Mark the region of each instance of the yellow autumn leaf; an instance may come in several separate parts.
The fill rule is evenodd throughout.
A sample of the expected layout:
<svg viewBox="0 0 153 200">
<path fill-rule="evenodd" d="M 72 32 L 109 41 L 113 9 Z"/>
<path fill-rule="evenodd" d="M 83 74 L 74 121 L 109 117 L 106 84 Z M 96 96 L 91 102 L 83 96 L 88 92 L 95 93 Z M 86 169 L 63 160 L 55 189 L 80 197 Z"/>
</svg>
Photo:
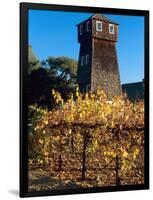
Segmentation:
<svg viewBox="0 0 153 200">
<path fill-rule="evenodd" d="M 111 155 L 114 159 L 116 156 L 116 152 L 111 152 Z"/>
<path fill-rule="evenodd" d="M 83 114 L 81 112 L 80 114 L 80 118 L 82 118 Z"/>
<path fill-rule="evenodd" d="M 122 156 L 125 158 L 129 157 L 128 156 L 128 152 L 126 151 L 125 150 Z"/>
<path fill-rule="evenodd" d="M 77 98 L 79 96 L 79 92 L 77 90 L 76 95 Z"/>
<path fill-rule="evenodd" d="M 40 139 L 37 141 L 41 144 L 43 144 L 43 141 L 44 140 Z"/>
<path fill-rule="evenodd" d="M 139 151 L 140 153 L 139 149 L 136 148 L 134 151 L 134 155 L 137 155 L 135 156 L 139 155 Z"/>
<path fill-rule="evenodd" d="M 55 91 L 56 90 L 52 89 L 52 95 L 55 95 Z"/>
<path fill-rule="evenodd" d="M 48 125 L 48 120 L 45 120 L 44 124 L 45 122 L 45 125 Z"/>
<path fill-rule="evenodd" d="M 114 121 L 112 121 L 111 127 L 114 128 L 115 126 Z"/>
<path fill-rule="evenodd" d="M 136 159 L 136 158 L 139 154 L 140 150 L 136 148 L 133 153 L 133 158 Z"/>
</svg>

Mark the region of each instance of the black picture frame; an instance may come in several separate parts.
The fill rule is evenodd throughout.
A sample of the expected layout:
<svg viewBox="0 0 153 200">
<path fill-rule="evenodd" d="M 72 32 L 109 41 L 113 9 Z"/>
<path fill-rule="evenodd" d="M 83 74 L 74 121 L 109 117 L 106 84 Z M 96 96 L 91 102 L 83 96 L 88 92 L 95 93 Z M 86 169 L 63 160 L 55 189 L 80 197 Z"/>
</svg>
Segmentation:
<svg viewBox="0 0 153 200">
<path fill-rule="evenodd" d="M 120 9 L 112 8 L 88 7 L 78 6 L 47 4 L 27 3 L 20 3 L 20 190 L 20 197 L 26 197 L 54 195 L 71 194 L 91 193 L 100 192 L 121 191 L 136 190 L 149 189 L 149 11 L 147 10 Z M 113 186 L 109 187 L 99 188 L 99 187 L 79 189 L 69 189 L 49 191 L 44 191 L 28 192 L 28 148 L 27 150 L 28 145 L 27 124 L 28 124 L 27 119 L 28 112 L 27 107 L 27 75 L 28 53 L 28 9 L 50 10 L 59 11 L 83 12 L 102 13 L 124 15 L 144 16 L 144 26 L 145 24 L 144 30 L 145 40 L 144 49 L 145 67 L 144 72 L 145 70 L 144 76 L 145 75 L 144 79 L 145 83 L 145 146 L 144 144 L 145 152 L 145 167 L 144 171 L 145 175 L 144 180 L 144 184 L 140 185 Z"/>
</svg>

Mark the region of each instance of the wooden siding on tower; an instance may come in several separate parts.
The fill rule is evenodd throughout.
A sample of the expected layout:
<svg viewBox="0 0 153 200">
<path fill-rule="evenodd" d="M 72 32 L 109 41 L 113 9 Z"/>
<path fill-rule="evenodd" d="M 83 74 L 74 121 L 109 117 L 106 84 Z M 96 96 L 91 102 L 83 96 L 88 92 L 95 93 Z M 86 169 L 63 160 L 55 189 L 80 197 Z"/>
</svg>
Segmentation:
<svg viewBox="0 0 153 200">
<path fill-rule="evenodd" d="M 85 40 L 84 42 L 80 44 L 80 49 L 78 65 L 77 78 L 77 82 L 81 91 L 84 92 L 85 92 L 88 86 L 91 85 L 91 66 L 92 52 L 91 37 L 89 40 Z M 89 55 L 89 61 L 88 65 L 85 64 L 85 60 L 84 59 L 84 64 L 85 65 L 81 66 L 81 57 L 83 56 L 87 56 L 85 55 Z"/>
<path fill-rule="evenodd" d="M 94 37 L 98 38 L 112 41 L 116 42 L 117 41 L 118 33 L 118 25 L 115 25 L 114 23 L 114 27 L 115 31 L 114 34 L 109 33 L 109 25 L 110 23 L 102 21 L 102 27 L 103 27 L 102 31 L 96 31 L 96 21 L 98 20 L 94 19 L 92 21 L 92 37 Z"/>
<path fill-rule="evenodd" d="M 93 46 L 92 65 L 91 90 L 93 91 L 97 89 L 99 87 L 103 90 L 105 91 L 109 98 L 116 95 L 121 95 L 121 89 L 119 71 L 117 57 L 115 43 L 113 42 L 102 40 L 95 38 L 93 40 Z"/>
<path fill-rule="evenodd" d="M 78 42 L 80 43 L 86 40 L 87 40 L 91 39 L 92 33 L 92 23 L 91 19 L 87 19 L 89 20 L 86 20 L 82 23 L 77 26 L 78 30 L 77 35 L 78 33 Z M 86 29 L 87 21 L 91 22 L 90 23 L 90 29 L 88 32 Z M 84 34 L 80 35 L 80 26 L 84 27 L 83 28 L 83 33 Z"/>
<path fill-rule="evenodd" d="M 86 20 L 78 25 L 78 41 L 80 44 L 80 49 L 78 66 L 77 77 L 77 81 L 81 92 L 86 92 L 87 88 L 89 88 L 93 91 L 96 91 L 99 87 L 107 93 L 108 98 L 115 96 L 121 95 L 121 86 L 120 81 L 119 68 L 117 58 L 116 48 L 116 44 L 118 36 L 118 24 L 112 22 L 104 16 L 97 14 Z M 88 65 L 81 66 L 81 57 L 89 54 L 89 61 Z M 96 21 L 102 21 L 102 31 L 96 31 Z M 114 34 L 109 33 L 109 24 L 114 24 Z M 90 21 L 90 31 L 87 31 L 86 28 L 87 21 Z M 82 35 L 80 35 L 80 26 L 84 27 Z"/>
</svg>

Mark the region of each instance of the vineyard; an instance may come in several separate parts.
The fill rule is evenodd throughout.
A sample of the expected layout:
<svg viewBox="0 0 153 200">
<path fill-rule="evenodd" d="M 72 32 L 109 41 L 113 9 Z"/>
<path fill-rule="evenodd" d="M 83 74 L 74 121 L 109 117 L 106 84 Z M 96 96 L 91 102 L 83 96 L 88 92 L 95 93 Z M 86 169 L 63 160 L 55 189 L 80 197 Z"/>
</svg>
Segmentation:
<svg viewBox="0 0 153 200">
<path fill-rule="evenodd" d="M 29 106 L 29 115 L 33 114 L 28 138 L 29 168 L 29 190 L 56 189 L 64 188 L 91 187 L 101 187 L 123 185 L 143 184 L 144 180 L 144 102 L 131 102 L 123 97 L 114 97 L 110 102 L 102 90 L 98 90 L 94 93 L 90 92 L 82 95 L 77 87 L 75 94 L 70 94 L 68 100 L 64 101 L 59 92 L 52 90 L 52 94 L 55 101 L 54 108 L 50 111 L 40 108 L 35 105 Z"/>
</svg>

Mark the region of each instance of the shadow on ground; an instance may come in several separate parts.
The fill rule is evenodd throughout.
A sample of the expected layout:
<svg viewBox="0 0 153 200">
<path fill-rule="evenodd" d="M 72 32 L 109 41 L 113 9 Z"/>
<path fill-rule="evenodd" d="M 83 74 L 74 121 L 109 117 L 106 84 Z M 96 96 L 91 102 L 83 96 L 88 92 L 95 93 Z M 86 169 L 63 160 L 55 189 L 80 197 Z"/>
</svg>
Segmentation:
<svg viewBox="0 0 153 200">
<path fill-rule="evenodd" d="M 77 185 L 72 181 L 66 181 L 68 182 L 64 181 L 64 182 L 58 179 L 59 178 L 54 178 L 50 176 L 50 175 L 43 171 L 37 170 L 37 174 L 35 169 L 34 171 L 30 171 L 29 176 L 29 191 L 33 191 L 48 190 L 52 190 L 52 189 L 56 190 L 61 189 L 70 189 L 79 188 L 81 187 Z"/>
<path fill-rule="evenodd" d="M 19 191 L 17 190 L 12 190 L 14 189 L 7 191 L 12 194 L 13 194 L 13 195 L 18 197 L 19 195 Z"/>
</svg>

